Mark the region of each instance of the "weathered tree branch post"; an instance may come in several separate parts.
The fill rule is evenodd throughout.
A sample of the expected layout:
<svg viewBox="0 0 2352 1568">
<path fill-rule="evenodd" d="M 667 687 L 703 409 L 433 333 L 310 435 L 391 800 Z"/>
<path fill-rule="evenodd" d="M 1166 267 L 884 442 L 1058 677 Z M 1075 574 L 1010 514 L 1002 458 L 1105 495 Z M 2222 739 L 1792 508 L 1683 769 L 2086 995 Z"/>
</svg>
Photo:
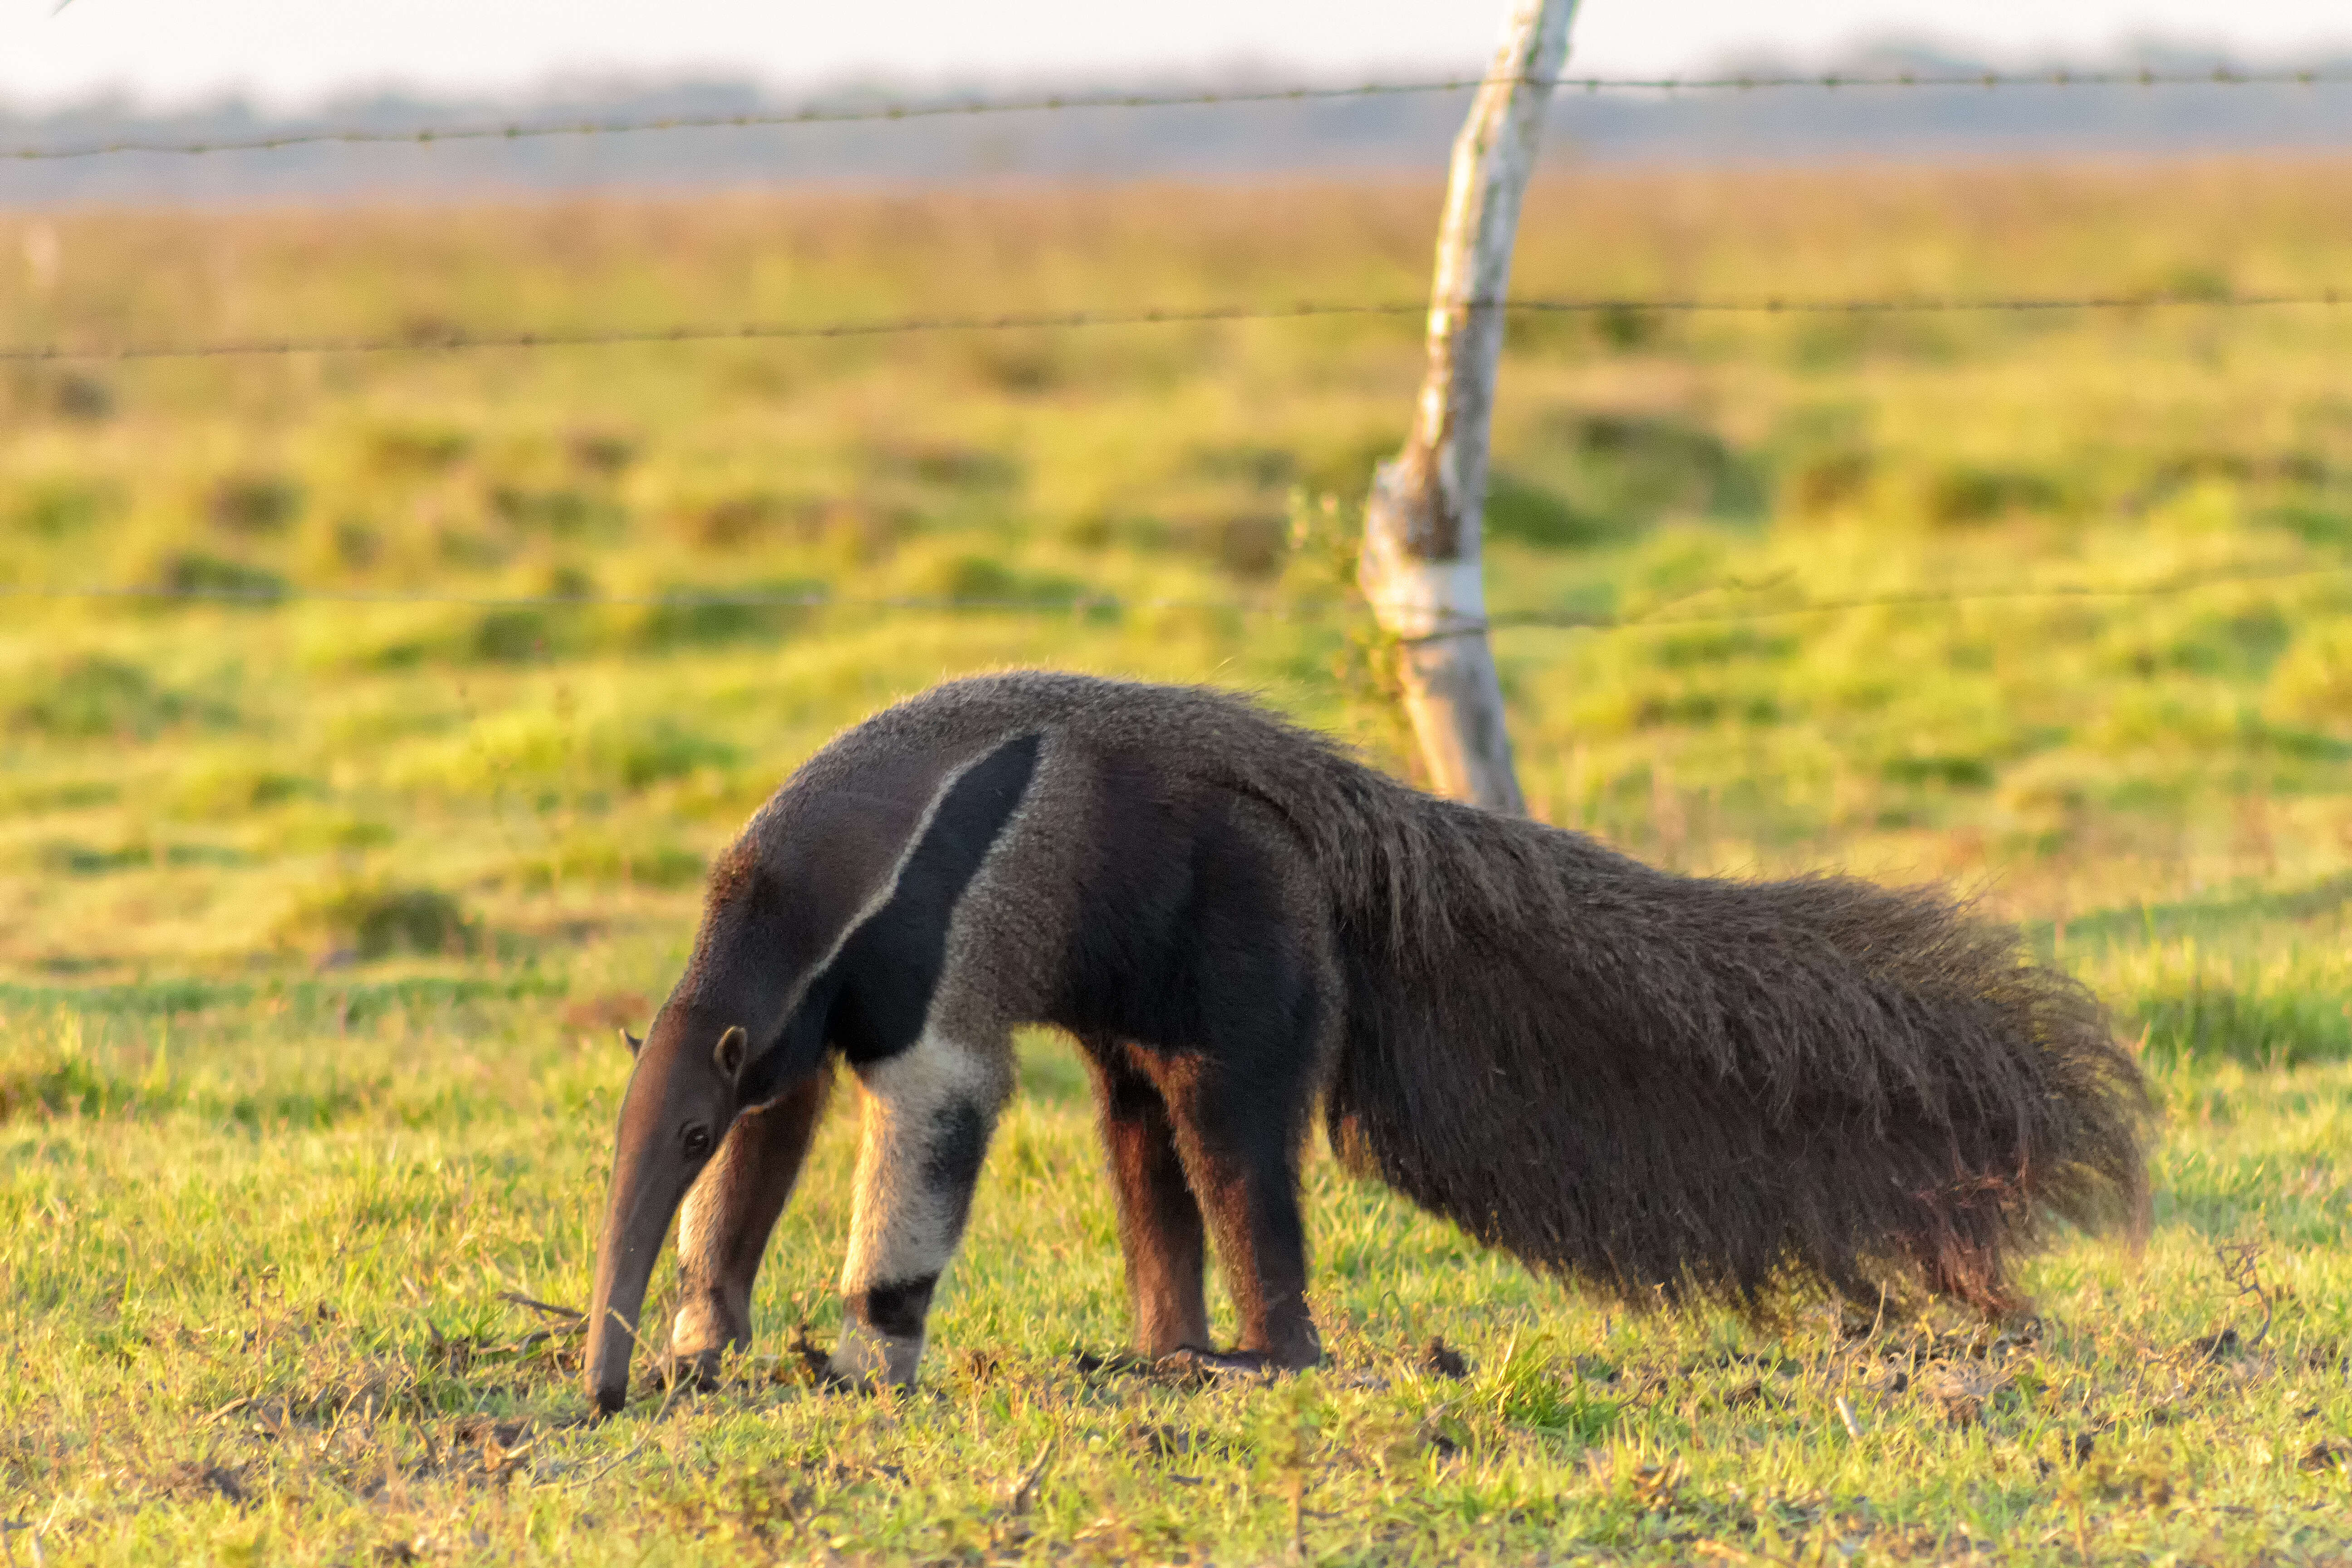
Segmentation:
<svg viewBox="0 0 2352 1568">
<path fill-rule="evenodd" d="M 1515 0 L 1503 43 L 1454 147 L 1448 195 L 1437 243 L 1428 337 L 1429 361 L 1412 432 L 1402 454 L 1377 470 L 1367 509 L 1358 578 L 1381 627 L 1397 639 L 1404 704 L 1439 794 L 1516 815 L 1526 809 L 1515 772 L 1496 666 L 1487 642 L 1480 543 L 1492 413 L 1513 241 L 1551 86 L 1564 62 L 1576 0 Z"/>
</svg>

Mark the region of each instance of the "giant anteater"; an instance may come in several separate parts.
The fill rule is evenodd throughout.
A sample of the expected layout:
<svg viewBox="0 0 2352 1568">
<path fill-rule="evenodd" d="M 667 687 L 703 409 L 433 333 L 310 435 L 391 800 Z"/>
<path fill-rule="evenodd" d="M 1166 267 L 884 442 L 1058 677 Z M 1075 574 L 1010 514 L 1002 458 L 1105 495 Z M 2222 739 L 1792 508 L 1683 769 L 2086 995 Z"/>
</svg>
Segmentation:
<svg viewBox="0 0 2352 1568">
<path fill-rule="evenodd" d="M 596 1272 L 588 1384 L 601 1406 L 617 1408 L 654 1257 L 677 1212 L 685 1297 L 670 1351 L 691 1368 L 749 1337 L 751 1280 L 808 1147 L 837 1056 L 862 1086 L 864 1124 L 834 1377 L 856 1385 L 913 1381 L 934 1286 L 958 1242 L 1024 1025 L 1057 1026 L 1080 1043 L 1096 1081 L 1140 1351 L 1219 1367 L 1301 1367 L 1316 1363 L 1297 1164 L 1318 1101 L 1341 1157 L 1525 1262 L 1648 1304 L 1705 1296 L 1754 1307 L 1783 1281 L 1815 1280 L 1857 1300 L 1940 1293 L 1995 1313 L 2016 1307 L 2008 1265 L 2055 1216 L 2089 1226 L 2143 1207 L 2146 1089 L 2092 996 L 2066 976 L 2021 961 L 2012 934 L 1936 893 L 1831 877 L 1750 882 L 1668 875 L 1581 836 L 1426 796 L 1229 693 L 1028 671 L 953 681 L 889 709 L 820 750 L 760 811 L 715 869 L 691 963 L 653 1024 L 626 1090 Z M 1202 1268 L 1212 1236 L 1239 1310 L 1238 1348 L 1212 1352 Z"/>
</svg>

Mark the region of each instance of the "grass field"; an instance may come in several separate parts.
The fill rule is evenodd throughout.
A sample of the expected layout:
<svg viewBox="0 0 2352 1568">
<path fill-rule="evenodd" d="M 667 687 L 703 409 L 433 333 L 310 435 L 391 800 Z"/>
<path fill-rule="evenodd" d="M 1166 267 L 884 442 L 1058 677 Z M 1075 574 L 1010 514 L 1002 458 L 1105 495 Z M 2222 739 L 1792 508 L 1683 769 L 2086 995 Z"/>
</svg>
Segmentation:
<svg viewBox="0 0 2352 1568">
<path fill-rule="evenodd" d="M 1065 1045 L 1035 1038 L 934 1322 L 928 1388 L 901 1402 L 815 1394 L 794 1344 L 832 1333 L 854 1118 L 842 1099 L 761 1279 L 758 1353 L 720 1393 L 642 1400 L 586 1427 L 567 1322 L 506 1298 L 583 1306 L 625 1055 L 684 957 L 705 862 L 795 763 L 840 725 L 945 675 L 1022 662 L 1240 685 L 1408 770 L 1379 646 L 1347 595 L 1350 526 L 1373 458 L 1398 444 L 1420 364 L 1413 322 L 1351 320 L 830 342 L 8 367 L 0 373 L 0 586 L 243 587 L 255 604 L 0 598 L 0 1519 L 14 1562 L 1424 1561 L 2307 1563 L 2352 1556 L 2352 310 L 2248 309 L 1986 316 L 1536 318 L 1516 325 L 1504 374 L 1489 565 L 1496 607 L 1651 618 L 1628 629 L 1499 634 L 1523 773 L 1539 815 L 1694 872 L 1831 868 L 1963 884 L 2107 998 L 2167 1111 L 2147 1250 L 2076 1241 L 2032 1266 L 2035 1322 L 1853 1321 L 1798 1300 L 1776 1321 L 1630 1319 L 1486 1254 L 1318 1156 L 1310 1163 L 1314 1293 L 1333 1366 L 1271 1387 L 1192 1389 L 1123 1370 L 1120 1276 L 1081 1072 Z M 0 216 L 0 337 L 90 342 L 1414 296 L 1423 287 L 1433 189 L 1330 187 L 705 198 L 467 209 Z M 1555 177 L 1531 197 L 1517 284 L 1525 294 L 2242 293 L 2352 283 L 2345 164 L 2273 162 L 2118 168 Z M 766 609 L 478 602 L 751 588 L 997 606 Z M 284 588 L 442 602 L 278 600 Z"/>
</svg>

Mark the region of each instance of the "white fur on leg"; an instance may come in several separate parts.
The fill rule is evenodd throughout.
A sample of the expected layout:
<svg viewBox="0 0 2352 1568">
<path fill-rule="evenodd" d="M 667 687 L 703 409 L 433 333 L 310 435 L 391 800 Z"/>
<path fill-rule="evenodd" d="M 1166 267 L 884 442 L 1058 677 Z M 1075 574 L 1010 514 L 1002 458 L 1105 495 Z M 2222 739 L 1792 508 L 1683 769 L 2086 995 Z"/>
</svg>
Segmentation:
<svg viewBox="0 0 2352 1568">
<path fill-rule="evenodd" d="M 677 1252 L 683 1268 L 697 1280 L 715 1279 L 721 1266 L 719 1199 L 732 1173 L 730 1168 L 737 1158 L 737 1141 L 731 1138 L 723 1142 L 715 1159 L 700 1174 L 681 1205 L 677 1234 Z"/>
<path fill-rule="evenodd" d="M 716 1354 L 727 1342 L 728 1331 L 716 1304 L 705 1296 L 698 1295 L 688 1298 L 674 1318 L 669 1349 L 673 1355 L 692 1355 L 709 1352 Z"/>
<path fill-rule="evenodd" d="M 993 1058 L 928 1031 L 908 1049 L 858 1070 L 865 1103 L 849 1245 L 842 1279 L 843 1293 L 854 1303 L 874 1289 L 935 1279 L 945 1269 L 960 1239 L 969 1204 L 969 1188 L 940 1184 L 933 1179 L 943 1139 L 967 1135 L 975 1119 L 984 1134 L 1009 1089 L 1004 1065 Z M 879 1380 L 911 1385 L 925 1338 L 892 1336 L 851 1318 L 829 1365 L 835 1375 L 862 1387 Z"/>
<path fill-rule="evenodd" d="M 719 1197 L 734 1176 L 732 1167 L 741 1159 L 742 1139 L 735 1135 L 724 1140 L 710 1164 L 701 1173 L 681 1205 L 677 1247 L 688 1298 L 673 1322 L 670 1354 L 717 1354 L 734 1334 L 748 1333 L 748 1321 L 730 1329 L 724 1308 L 718 1300 L 723 1268 Z"/>
<path fill-rule="evenodd" d="M 896 1056 L 860 1070 L 866 1100 L 849 1246 L 842 1279 L 843 1291 L 853 1296 L 876 1287 L 935 1277 L 943 1270 L 960 1239 L 969 1194 L 935 1188 L 929 1177 L 933 1148 L 956 1112 L 969 1109 L 991 1124 L 1004 1095 L 1003 1069 L 987 1057 L 927 1032 L 915 1045 Z"/>
</svg>

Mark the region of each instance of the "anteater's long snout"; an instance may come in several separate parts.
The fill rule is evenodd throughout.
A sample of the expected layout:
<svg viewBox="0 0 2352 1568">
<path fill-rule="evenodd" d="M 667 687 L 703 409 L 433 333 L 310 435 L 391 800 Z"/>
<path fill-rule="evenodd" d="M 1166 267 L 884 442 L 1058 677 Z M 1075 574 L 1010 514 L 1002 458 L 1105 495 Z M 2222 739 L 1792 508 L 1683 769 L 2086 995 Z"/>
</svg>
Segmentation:
<svg viewBox="0 0 2352 1568">
<path fill-rule="evenodd" d="M 625 1403 L 631 1357 L 650 1276 L 669 1227 L 696 1174 L 680 1150 L 658 1133 L 657 1106 L 637 1104 L 641 1092 L 658 1101 L 659 1088 L 643 1081 L 642 1074 L 625 1102 L 607 1209 L 596 1258 L 585 1380 L 588 1393 L 602 1412 L 614 1414 Z"/>
</svg>

